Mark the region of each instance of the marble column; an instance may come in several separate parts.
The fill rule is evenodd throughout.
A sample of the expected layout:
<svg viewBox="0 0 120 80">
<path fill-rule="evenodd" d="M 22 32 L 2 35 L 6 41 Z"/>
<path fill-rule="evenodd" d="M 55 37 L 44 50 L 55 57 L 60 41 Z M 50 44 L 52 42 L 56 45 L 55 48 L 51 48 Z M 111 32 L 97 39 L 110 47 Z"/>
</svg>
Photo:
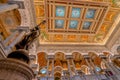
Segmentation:
<svg viewBox="0 0 120 80">
<path fill-rule="evenodd" d="M 52 77 L 54 77 L 54 58 L 52 61 Z"/>
<path fill-rule="evenodd" d="M 46 77 L 49 77 L 49 62 L 50 62 L 48 58 L 47 63 L 47 68 Z"/>
<path fill-rule="evenodd" d="M 114 70 L 116 74 L 120 74 L 120 71 L 116 69 L 116 68 L 113 63 L 109 62 L 108 61 L 109 66 Z"/>
<path fill-rule="evenodd" d="M 116 73 L 109 65 L 108 63 L 104 58 L 103 61 L 106 65 L 109 70 L 112 71 L 113 74 L 117 74 Z"/>
<path fill-rule="evenodd" d="M 16 4 L 0 4 L 0 13 L 7 12 L 5 11 L 10 11 L 18 8 L 19 6 Z"/>
<path fill-rule="evenodd" d="M 98 75 L 100 75 L 96 70 L 95 65 L 92 60 L 93 59 L 90 59 L 90 63 L 93 68 L 93 69 L 98 80 L 101 80 L 100 76 Z"/>
<path fill-rule="evenodd" d="M 78 75 L 77 70 L 76 72 L 75 64 L 72 58 L 72 64 L 74 69 L 75 75 Z"/>
<path fill-rule="evenodd" d="M 85 61 L 90 69 L 91 74 L 94 74 L 93 68 L 92 67 L 88 61 L 89 60 L 85 58 Z"/>
<path fill-rule="evenodd" d="M 115 71 L 117 70 L 113 67 L 115 66 L 112 66 L 112 64 L 104 59 L 103 60 L 108 68 L 113 74 L 113 77 L 110 77 L 114 79 L 114 80 L 118 80 L 120 78 L 116 75 L 119 75 L 119 71 Z"/>
<path fill-rule="evenodd" d="M 70 75 L 70 80 L 72 80 L 73 75 L 71 69 L 70 65 L 71 67 L 69 59 L 67 59 L 68 66 L 68 70 Z"/>
</svg>

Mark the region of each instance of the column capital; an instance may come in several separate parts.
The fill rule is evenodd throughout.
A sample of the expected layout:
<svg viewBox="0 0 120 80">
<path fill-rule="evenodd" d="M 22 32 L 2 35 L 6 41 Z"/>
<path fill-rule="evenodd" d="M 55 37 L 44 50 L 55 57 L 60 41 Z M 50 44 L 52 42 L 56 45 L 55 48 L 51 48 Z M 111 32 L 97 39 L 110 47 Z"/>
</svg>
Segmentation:
<svg viewBox="0 0 120 80">
<path fill-rule="evenodd" d="M 53 55 L 49 55 L 48 54 L 47 59 L 54 59 L 55 56 Z"/>
<path fill-rule="evenodd" d="M 66 59 L 73 59 L 73 56 L 71 55 L 66 55 Z"/>
<path fill-rule="evenodd" d="M 107 59 L 108 58 L 104 55 L 99 55 L 99 57 L 103 59 Z"/>
<path fill-rule="evenodd" d="M 86 59 L 90 59 L 90 56 L 88 55 L 84 55 L 82 56 Z"/>
</svg>

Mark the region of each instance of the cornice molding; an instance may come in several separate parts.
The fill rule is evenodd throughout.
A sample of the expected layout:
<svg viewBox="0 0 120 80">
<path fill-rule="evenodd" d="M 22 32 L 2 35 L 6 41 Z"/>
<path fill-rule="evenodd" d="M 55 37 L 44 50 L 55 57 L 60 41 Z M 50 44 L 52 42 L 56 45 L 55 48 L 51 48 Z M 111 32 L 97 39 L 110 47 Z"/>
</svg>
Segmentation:
<svg viewBox="0 0 120 80">
<path fill-rule="evenodd" d="M 83 46 L 69 45 L 40 45 L 37 49 L 37 53 L 40 52 L 44 52 L 48 54 L 49 55 L 53 55 L 58 52 L 62 52 L 67 55 L 70 55 L 74 52 L 78 52 L 84 55 L 85 55 L 89 52 L 94 52 L 100 54 L 105 51 L 110 52 L 106 47 L 102 46 Z"/>
</svg>

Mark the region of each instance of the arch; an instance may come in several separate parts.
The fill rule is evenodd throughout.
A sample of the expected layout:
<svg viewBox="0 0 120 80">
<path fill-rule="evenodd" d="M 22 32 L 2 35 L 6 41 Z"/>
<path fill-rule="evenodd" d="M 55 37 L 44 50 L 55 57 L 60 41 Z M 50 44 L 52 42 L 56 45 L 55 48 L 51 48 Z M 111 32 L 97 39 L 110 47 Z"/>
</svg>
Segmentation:
<svg viewBox="0 0 120 80">
<path fill-rule="evenodd" d="M 35 15 L 35 11 L 33 7 L 33 2 L 32 4 L 31 0 L 24 0 L 23 3 L 24 4 L 28 4 L 23 6 L 26 8 L 22 9 L 24 10 L 18 9 L 20 13 L 21 18 L 21 22 L 20 26 L 26 26 L 30 28 L 30 29 L 34 27 L 35 25 L 36 27 Z M 16 1 L 18 0 L 14 0 Z"/>
<path fill-rule="evenodd" d="M 58 72 L 61 73 L 62 73 L 63 69 L 61 66 L 55 66 L 54 69 L 54 73 Z"/>
<path fill-rule="evenodd" d="M 93 60 L 95 65 L 101 67 L 101 62 L 102 60 L 97 54 L 93 52 L 89 52 L 88 54 L 92 59 Z"/>
<path fill-rule="evenodd" d="M 60 60 L 65 60 L 65 54 L 61 52 L 57 52 L 56 54 L 55 52 L 55 60 L 59 59 Z"/>
<path fill-rule="evenodd" d="M 54 74 L 54 80 L 61 80 L 61 73 L 57 72 Z"/>
<path fill-rule="evenodd" d="M 113 61 L 112 60 L 112 56 L 114 56 L 109 52 L 103 52 L 103 54 L 107 57 L 109 62 Z"/>
<path fill-rule="evenodd" d="M 74 60 L 78 61 L 79 60 L 83 59 L 83 56 L 78 52 L 73 52 L 72 55 Z"/>
<path fill-rule="evenodd" d="M 47 57 L 46 59 L 47 55 L 45 52 L 40 52 L 38 53 L 37 54 L 37 61 L 40 67 L 41 69 L 41 67 L 45 67 L 47 64 Z"/>
<path fill-rule="evenodd" d="M 64 69 L 60 66 L 56 66 L 54 69 L 54 77 L 57 78 L 59 78 L 60 80 L 63 70 Z M 56 80 L 57 79 L 55 79 L 55 80 Z"/>
<path fill-rule="evenodd" d="M 88 52 L 88 55 L 92 58 L 97 57 L 95 56 L 99 56 L 94 52 Z"/>
</svg>

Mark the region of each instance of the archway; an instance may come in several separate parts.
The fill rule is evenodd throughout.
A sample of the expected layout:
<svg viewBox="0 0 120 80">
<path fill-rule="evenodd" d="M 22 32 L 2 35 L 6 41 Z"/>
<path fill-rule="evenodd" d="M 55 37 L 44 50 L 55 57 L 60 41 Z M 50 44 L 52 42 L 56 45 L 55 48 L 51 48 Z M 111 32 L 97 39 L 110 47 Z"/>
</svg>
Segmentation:
<svg viewBox="0 0 120 80">
<path fill-rule="evenodd" d="M 61 73 L 57 72 L 54 74 L 54 80 L 61 80 Z"/>
<path fill-rule="evenodd" d="M 45 75 L 47 71 L 46 69 L 47 63 L 47 59 L 46 58 L 47 54 L 44 52 L 39 52 L 37 55 L 37 61 L 39 65 L 39 72 L 41 75 Z"/>
<path fill-rule="evenodd" d="M 62 67 L 60 66 L 56 66 L 54 69 L 54 80 L 61 80 L 62 71 L 63 71 Z"/>
</svg>

